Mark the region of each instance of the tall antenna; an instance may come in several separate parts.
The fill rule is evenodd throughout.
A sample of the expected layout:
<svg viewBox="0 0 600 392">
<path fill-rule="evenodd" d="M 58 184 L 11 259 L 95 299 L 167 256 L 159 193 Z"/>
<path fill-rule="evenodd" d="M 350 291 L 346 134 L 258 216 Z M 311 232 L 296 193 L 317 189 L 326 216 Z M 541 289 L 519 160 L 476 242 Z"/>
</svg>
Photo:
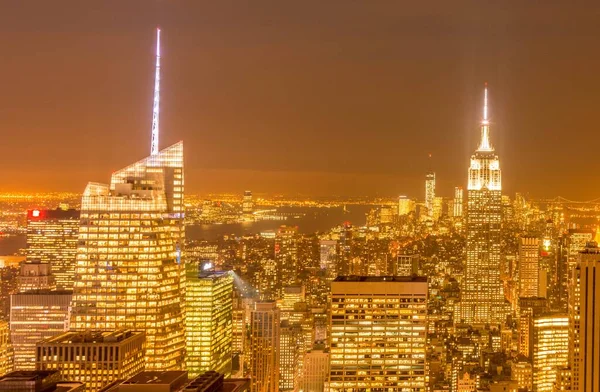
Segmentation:
<svg viewBox="0 0 600 392">
<path fill-rule="evenodd" d="M 159 115 L 160 93 L 160 28 L 157 28 L 156 53 L 156 67 L 154 92 L 153 111 L 152 125 L 151 146 L 151 155 L 157 155 L 159 148 Z"/>
<path fill-rule="evenodd" d="M 483 123 L 486 124 L 488 123 L 488 97 L 487 86 L 487 82 L 485 83 L 484 98 L 483 118 Z"/>
<path fill-rule="evenodd" d="M 489 138 L 489 131 L 488 108 L 488 95 L 487 82 L 485 82 L 484 97 L 483 118 L 481 124 L 481 141 L 479 146 L 478 151 L 492 151 L 494 150 L 490 143 Z"/>
</svg>

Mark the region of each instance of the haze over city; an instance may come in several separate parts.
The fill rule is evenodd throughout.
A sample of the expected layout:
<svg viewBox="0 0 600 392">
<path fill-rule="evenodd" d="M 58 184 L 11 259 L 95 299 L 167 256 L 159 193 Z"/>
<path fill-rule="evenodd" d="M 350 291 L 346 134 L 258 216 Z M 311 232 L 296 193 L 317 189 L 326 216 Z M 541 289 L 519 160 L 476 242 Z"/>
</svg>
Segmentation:
<svg viewBox="0 0 600 392">
<path fill-rule="evenodd" d="M 421 196 L 423 175 L 430 168 L 436 171 L 438 194 L 451 197 L 454 186 L 464 186 L 468 158 L 478 141 L 483 83 L 490 84 L 491 142 L 503 159 L 504 189 L 507 193 L 522 192 L 541 198 L 561 195 L 577 201 L 599 197 L 600 187 L 590 178 L 599 169 L 595 159 L 596 106 L 600 95 L 600 54 L 596 50 L 600 7 L 596 3 L 584 7 L 557 1 L 545 2 L 543 8 L 533 2 L 432 2 L 425 4 L 392 2 L 208 2 L 129 1 L 123 2 L 33 1 L 21 2 L 2 1 L 0 20 L 0 47 L 4 48 L 0 71 L 4 75 L 0 97 L 0 127 L 3 131 L 1 191 L 63 191 L 82 192 L 88 180 L 107 182 L 107 174 L 144 155 L 148 151 L 152 95 L 153 29 L 162 26 L 164 47 L 161 126 L 164 146 L 181 139 L 186 141 L 186 192 L 239 192 L 250 187 L 258 192 L 314 195 Z"/>
<path fill-rule="evenodd" d="M 557 2 L 434 2 L 426 4 L 362 1 L 130 1 L 36 1 L 0 4 L 0 87 L 1 171 L 0 182 L 0 392 L 600 392 L 600 196 L 597 181 L 596 110 L 599 86 L 600 5 L 581 6 Z"/>
</svg>

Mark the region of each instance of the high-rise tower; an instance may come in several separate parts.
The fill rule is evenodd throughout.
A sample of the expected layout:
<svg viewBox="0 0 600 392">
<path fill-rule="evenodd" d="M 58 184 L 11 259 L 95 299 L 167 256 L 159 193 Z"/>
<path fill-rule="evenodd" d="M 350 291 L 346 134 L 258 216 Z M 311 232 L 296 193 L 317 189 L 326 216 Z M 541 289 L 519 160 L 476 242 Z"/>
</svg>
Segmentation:
<svg viewBox="0 0 600 392">
<path fill-rule="evenodd" d="M 54 210 L 45 210 L 35 209 L 27 211 L 27 263 L 47 263 L 50 267 L 50 271 L 56 280 L 56 285 L 59 290 L 71 290 L 73 285 L 73 278 L 77 248 L 79 220 L 79 210 L 58 207 Z"/>
<path fill-rule="evenodd" d="M 129 329 L 146 332 L 146 370 L 176 370 L 184 367 L 184 274 L 181 251 L 184 238 L 184 206 L 183 141 L 158 151 L 158 112 L 159 52 L 157 47 L 157 74 L 155 92 L 151 155 L 112 174 L 110 185 L 89 182 L 82 197 L 77 262 L 75 272 L 71 326 L 75 331 Z"/>
<path fill-rule="evenodd" d="M 425 205 L 427 212 L 428 217 L 432 218 L 434 210 L 435 188 L 435 173 L 430 169 L 426 175 L 425 188 Z M 431 153 L 428 157 L 431 158 Z"/>
<path fill-rule="evenodd" d="M 502 208 L 500 161 L 489 141 L 489 132 L 490 124 L 488 119 L 487 88 L 486 84 L 485 93 L 483 118 L 481 122 L 481 141 L 479 147 L 471 157 L 468 173 L 467 226 L 467 259 L 461 292 L 461 310 L 460 319 L 469 324 L 498 324 L 504 321 L 504 297 L 502 283 L 500 279 L 500 253 L 501 239 L 500 235 Z"/>
<path fill-rule="evenodd" d="M 428 281 L 426 277 L 414 276 L 351 276 L 345 277 L 339 276 L 331 284 L 331 304 L 329 324 L 330 359 L 329 392 L 348 391 L 381 391 L 398 392 L 402 391 L 423 392 L 427 390 L 426 356 Z"/>
</svg>

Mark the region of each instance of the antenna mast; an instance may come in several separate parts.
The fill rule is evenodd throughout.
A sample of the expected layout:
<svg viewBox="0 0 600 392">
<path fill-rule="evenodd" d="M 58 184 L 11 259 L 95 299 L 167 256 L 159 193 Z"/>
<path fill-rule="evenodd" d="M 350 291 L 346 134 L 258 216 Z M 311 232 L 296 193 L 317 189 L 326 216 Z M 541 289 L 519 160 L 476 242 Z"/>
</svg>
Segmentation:
<svg viewBox="0 0 600 392">
<path fill-rule="evenodd" d="M 151 155 L 155 155 L 158 153 L 159 141 L 159 115 L 160 93 L 160 28 L 157 28 L 156 53 L 156 60 L 155 83 L 154 90 L 153 113 L 152 124 L 151 147 Z"/>
</svg>

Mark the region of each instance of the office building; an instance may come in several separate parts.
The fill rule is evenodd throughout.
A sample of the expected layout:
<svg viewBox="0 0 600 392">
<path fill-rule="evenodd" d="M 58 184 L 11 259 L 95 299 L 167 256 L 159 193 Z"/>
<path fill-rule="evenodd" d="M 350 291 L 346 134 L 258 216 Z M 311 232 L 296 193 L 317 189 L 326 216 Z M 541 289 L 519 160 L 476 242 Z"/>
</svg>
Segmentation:
<svg viewBox="0 0 600 392">
<path fill-rule="evenodd" d="M 157 30 L 157 45 L 155 89 L 150 156 L 113 173 L 109 184 L 89 183 L 82 196 L 79 237 L 72 310 L 71 328 L 78 331 L 110 331 L 118 329 L 129 329 L 146 332 L 146 370 L 176 370 L 184 367 L 185 347 L 184 324 L 184 288 L 185 271 L 183 267 L 184 219 L 185 211 L 184 202 L 183 141 L 159 151 L 160 30 Z"/>
<path fill-rule="evenodd" d="M 398 255 L 396 261 L 397 262 L 396 267 L 393 273 L 398 276 L 410 276 L 418 274 L 419 264 L 419 256 L 417 253 L 412 255 Z"/>
<path fill-rule="evenodd" d="M 569 277 L 568 294 L 569 333 L 569 366 L 571 370 L 571 389 L 574 391 L 579 391 L 580 383 L 580 371 L 581 359 L 580 354 L 581 308 L 581 263 L 578 263 L 571 272 L 571 277 Z M 594 253 L 587 253 L 586 256 L 592 256 Z M 580 254 L 580 262 L 584 256 Z M 594 245 L 590 243 L 592 250 Z"/>
<path fill-rule="evenodd" d="M 67 332 L 57 336 L 40 341 L 36 346 L 36 369 L 43 371 L 60 370 L 64 380 L 85 383 L 86 392 L 95 392 L 114 381 L 128 378 L 144 370 L 144 332 L 137 332 L 124 330 L 109 332 Z"/>
<path fill-rule="evenodd" d="M 330 343 L 330 359 L 329 388 L 330 392 L 355 390 L 426 391 L 426 369 L 427 309 L 428 283 L 426 277 L 363 276 L 337 277 L 331 286 Z"/>
<path fill-rule="evenodd" d="M 452 213 L 453 217 L 458 218 L 462 218 L 463 214 L 463 207 L 464 203 L 463 194 L 463 188 L 461 187 L 455 187 L 453 205 L 453 211 Z"/>
<path fill-rule="evenodd" d="M 527 359 L 520 358 L 514 360 L 511 365 L 511 379 L 517 382 L 518 388 L 529 391 L 533 391 L 533 371 L 531 362 Z"/>
<path fill-rule="evenodd" d="M 338 242 L 335 240 L 321 240 L 319 244 L 320 250 L 320 269 L 324 271 L 327 279 L 332 280 L 337 276 L 336 266 L 337 260 L 337 252 Z"/>
<path fill-rule="evenodd" d="M 34 262 L 48 264 L 50 268 L 50 273 L 56 280 L 56 285 L 59 290 L 72 290 L 77 248 L 79 221 L 79 211 L 62 206 L 54 210 L 47 210 L 35 209 L 27 211 L 27 236 L 26 255 L 28 264 Z"/>
<path fill-rule="evenodd" d="M 194 377 L 211 369 L 230 377 L 232 368 L 233 304 L 233 274 L 229 272 L 202 271 L 202 266 L 189 262 L 186 266 L 186 301 L 185 305 L 186 315 L 186 368 L 190 376 Z"/>
<path fill-rule="evenodd" d="M 535 317 L 546 313 L 549 311 L 547 298 L 538 297 L 528 297 L 524 298 L 519 298 L 518 316 L 517 320 L 518 326 L 518 347 L 519 353 L 530 360 L 532 359 L 534 343 L 533 338 L 533 322 Z"/>
<path fill-rule="evenodd" d="M 583 391 L 600 391 L 600 249 L 597 243 L 591 241 L 581 253 L 578 267 L 579 295 L 579 347 L 577 358 L 577 366 L 573 370 L 579 372 L 574 386 L 574 390 Z"/>
<path fill-rule="evenodd" d="M 69 328 L 69 313 L 72 297 L 72 291 L 34 290 L 11 295 L 10 320 L 10 334 L 14 352 L 14 370 L 35 370 L 36 342 L 61 334 Z"/>
<path fill-rule="evenodd" d="M 300 321 L 294 318 L 294 315 L 297 304 L 301 303 L 305 301 L 305 291 L 304 286 L 287 286 L 283 288 L 283 292 L 281 300 L 277 302 L 279 303 L 278 307 L 281 313 L 281 320 L 290 320 L 291 317 L 295 323 Z"/>
<path fill-rule="evenodd" d="M 569 352 L 569 319 L 567 314 L 554 313 L 535 317 L 533 323 L 533 356 L 532 360 L 533 368 L 533 387 L 535 392 L 552 392 L 554 384 L 557 380 L 560 369 L 564 367 L 568 366 Z"/>
<path fill-rule="evenodd" d="M 538 238 L 534 237 L 521 237 L 519 240 L 519 258 L 518 263 L 519 285 L 519 297 L 545 297 L 545 289 L 546 287 L 539 284 L 545 280 L 540 278 L 540 275 L 544 272 L 540 270 L 539 255 L 540 249 L 539 251 L 540 242 Z"/>
<path fill-rule="evenodd" d="M 502 283 L 500 279 L 500 260 L 502 209 L 501 186 L 501 175 L 499 159 L 490 143 L 489 136 L 489 123 L 487 111 L 487 87 L 485 88 L 484 115 L 481 124 L 481 141 L 478 148 L 471 158 L 468 174 L 468 191 L 466 224 L 467 236 L 466 253 L 467 258 L 461 292 L 460 320 L 468 324 L 487 324 L 498 325 L 505 321 L 505 301 Z"/>
<path fill-rule="evenodd" d="M 276 276 L 277 282 L 275 287 L 276 291 L 274 299 L 282 298 L 282 291 L 284 286 L 295 285 L 297 281 L 299 264 L 298 259 L 298 243 L 297 239 L 298 229 L 296 226 L 284 226 L 279 227 L 275 240 L 274 250 L 276 267 L 278 272 Z"/>
<path fill-rule="evenodd" d="M 247 316 L 248 299 L 244 298 L 240 296 L 238 290 L 234 290 L 234 293 L 232 307 L 232 354 L 241 354 L 245 352 L 246 343 L 245 345 L 247 329 Z"/>
<path fill-rule="evenodd" d="M 414 212 L 415 208 L 415 204 L 414 200 L 409 199 L 407 196 L 399 196 L 398 201 L 398 215 L 400 216 L 404 216 Z"/>
<path fill-rule="evenodd" d="M 280 312 L 274 301 L 263 301 L 255 303 L 250 315 L 250 348 L 249 352 L 250 358 L 251 392 L 278 392 L 280 375 L 279 352 L 280 330 Z"/>
<path fill-rule="evenodd" d="M 85 385 L 80 382 L 73 382 L 63 381 L 60 371 L 37 371 L 15 371 L 4 375 L 0 377 L 0 392 L 85 392 Z"/>
<path fill-rule="evenodd" d="M 51 267 L 49 263 L 45 263 L 35 261 L 31 262 L 22 263 L 20 267 L 20 272 L 17 278 L 17 285 L 19 293 L 31 290 L 53 290 L 57 288 L 54 277 L 51 273 Z"/>
<path fill-rule="evenodd" d="M 177 369 L 182 367 L 184 358 L 183 293 L 181 249 L 184 232 L 183 219 L 183 143 L 178 143 L 113 174 L 110 185 L 91 183 L 86 188 L 82 200 L 79 246 L 75 279 L 71 328 L 81 331 L 98 330 L 132 329 L 146 332 L 146 351 L 147 369 Z"/>
<path fill-rule="evenodd" d="M 591 230 L 573 229 L 569 229 L 567 237 L 567 265 L 568 269 L 567 273 L 569 278 L 572 278 L 572 272 L 575 267 L 578 263 L 580 259 L 579 255 L 581 251 L 585 249 L 587 244 L 594 239 L 594 232 Z"/>
<path fill-rule="evenodd" d="M 425 205 L 427 212 L 428 217 L 433 218 L 434 211 L 435 189 L 435 174 L 433 171 L 429 171 L 426 175 L 425 184 Z"/>
<path fill-rule="evenodd" d="M 222 374 L 212 371 L 206 372 L 194 378 L 188 378 L 188 373 L 185 371 L 144 371 L 126 380 L 119 380 L 104 388 L 101 392 L 244 392 L 248 390 L 249 386 L 249 379 L 239 379 L 225 378 Z"/>
<path fill-rule="evenodd" d="M 244 193 L 242 205 L 242 213 L 247 215 L 251 215 L 253 213 L 254 205 L 253 201 L 252 192 L 250 191 L 245 191 Z"/>
<path fill-rule="evenodd" d="M 12 345 L 10 341 L 10 334 L 9 323 L 5 321 L 0 320 L 0 376 L 12 371 L 13 369 L 13 354 Z"/>
<path fill-rule="evenodd" d="M 441 197 L 436 196 L 433 201 L 433 210 L 432 217 L 434 221 L 437 221 L 442 217 L 444 205 L 444 199 Z"/>
<path fill-rule="evenodd" d="M 279 392 L 290 391 L 296 391 L 299 385 L 300 373 L 300 343 L 302 330 L 299 324 L 291 324 L 289 320 L 282 320 L 280 324 L 279 362 L 280 369 L 279 382 Z"/>
<path fill-rule="evenodd" d="M 321 349 L 316 348 L 309 351 L 304 354 L 303 368 L 303 372 L 300 391 L 308 392 L 321 392 L 325 390 L 325 385 L 329 375 L 329 352 Z"/>
</svg>

